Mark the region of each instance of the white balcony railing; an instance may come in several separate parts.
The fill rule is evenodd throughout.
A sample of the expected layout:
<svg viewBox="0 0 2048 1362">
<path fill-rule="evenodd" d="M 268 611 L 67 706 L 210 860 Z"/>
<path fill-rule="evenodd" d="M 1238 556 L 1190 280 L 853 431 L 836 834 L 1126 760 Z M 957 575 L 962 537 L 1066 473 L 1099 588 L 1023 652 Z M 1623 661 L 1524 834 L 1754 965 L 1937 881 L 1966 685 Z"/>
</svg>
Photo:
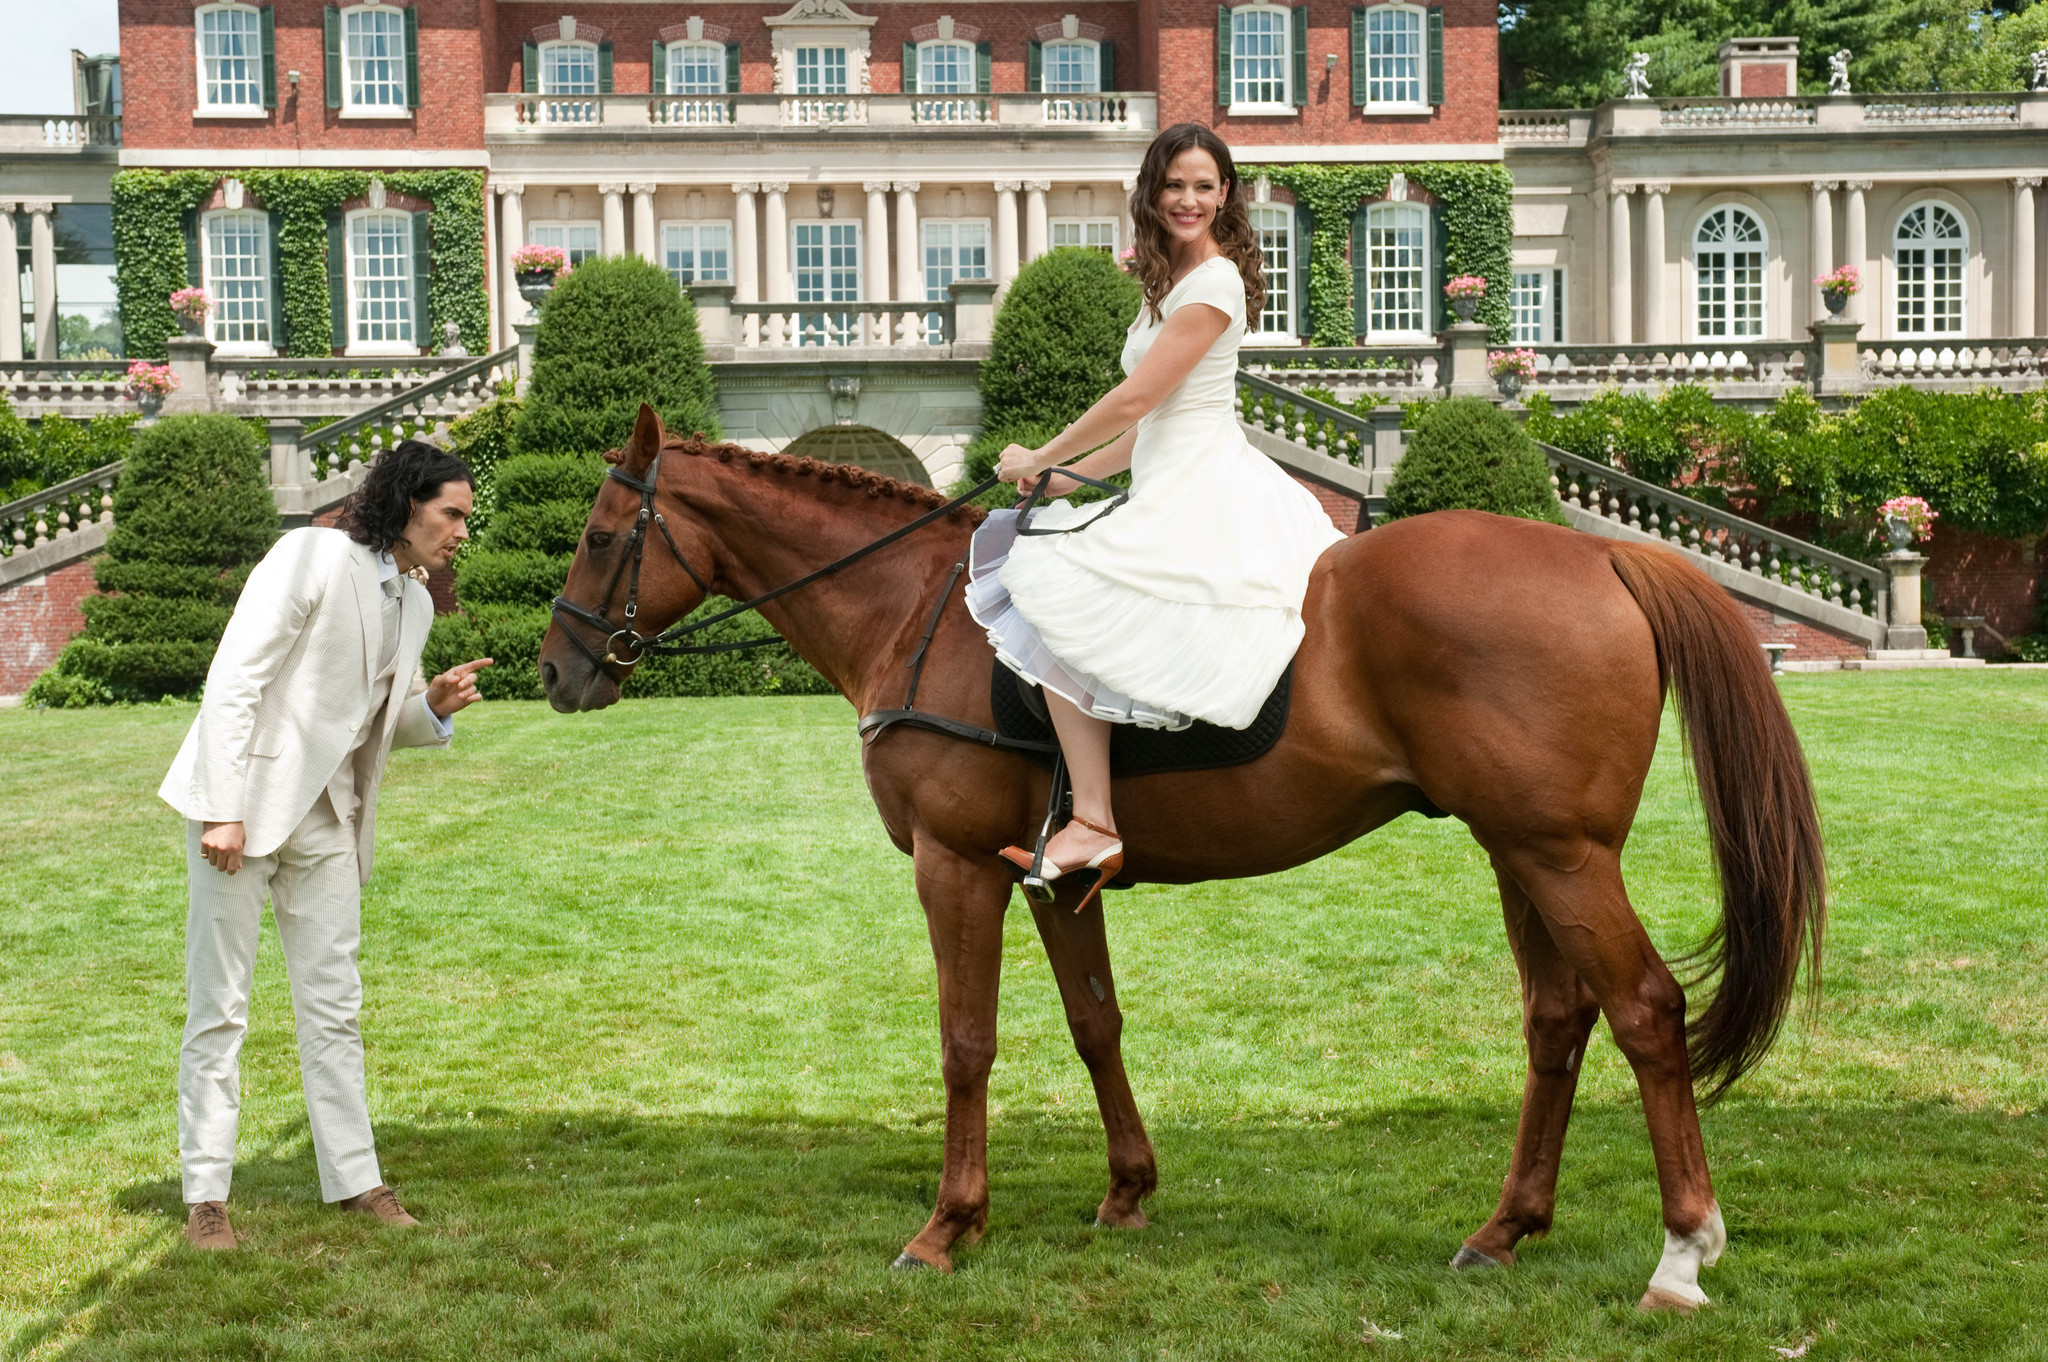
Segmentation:
<svg viewBox="0 0 2048 1362">
<path fill-rule="evenodd" d="M 1096 95 L 782 95 L 778 94 L 678 95 L 623 94 L 563 96 L 529 94 L 487 95 L 484 127 L 488 138 L 512 142 L 539 135 L 611 136 L 637 129 L 657 129 L 684 136 L 732 130 L 807 129 L 842 127 L 962 128 L 1022 127 L 1145 133 L 1157 128 L 1157 97 L 1149 93 L 1115 93 Z"/>
<path fill-rule="evenodd" d="M 15 151 L 38 149 L 53 151 L 74 151 L 89 147 L 115 147 L 121 143 L 121 119 L 117 116 L 40 115 L 0 114 L 0 149 Z"/>
</svg>

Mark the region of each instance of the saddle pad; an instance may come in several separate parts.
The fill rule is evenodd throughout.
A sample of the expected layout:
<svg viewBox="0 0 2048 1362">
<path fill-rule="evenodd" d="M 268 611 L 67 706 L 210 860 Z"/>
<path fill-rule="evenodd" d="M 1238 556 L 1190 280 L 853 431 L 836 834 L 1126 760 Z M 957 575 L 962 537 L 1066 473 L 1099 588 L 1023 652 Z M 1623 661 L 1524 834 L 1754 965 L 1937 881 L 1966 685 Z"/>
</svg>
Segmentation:
<svg viewBox="0 0 2048 1362">
<path fill-rule="evenodd" d="M 1290 661 L 1251 726 L 1242 730 L 1228 729 L 1197 720 L 1189 728 L 1178 731 L 1139 728 L 1129 724 L 1113 724 L 1111 751 L 1112 774 L 1121 777 L 1222 768 L 1248 763 L 1266 754 L 1286 729 L 1290 702 L 1292 669 Z M 1028 684 L 999 662 L 992 668 L 991 701 L 997 731 L 1006 737 L 1032 741 L 1049 741 L 1054 738 L 1040 687 Z M 1053 763 L 1051 754 L 1029 753 L 1031 760 L 1049 769 Z"/>
</svg>

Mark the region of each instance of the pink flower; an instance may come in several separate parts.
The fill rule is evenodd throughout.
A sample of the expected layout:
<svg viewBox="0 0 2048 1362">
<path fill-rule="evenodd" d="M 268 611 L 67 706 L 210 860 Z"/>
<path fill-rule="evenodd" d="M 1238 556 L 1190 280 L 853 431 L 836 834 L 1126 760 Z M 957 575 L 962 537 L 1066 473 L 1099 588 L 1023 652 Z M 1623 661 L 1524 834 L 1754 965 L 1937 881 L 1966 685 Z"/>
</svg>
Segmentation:
<svg viewBox="0 0 2048 1362">
<path fill-rule="evenodd" d="M 1488 285 L 1485 277 L 1474 275 L 1462 275 L 1451 279 L 1444 287 L 1444 295 L 1449 298 L 1484 298 Z"/>
<path fill-rule="evenodd" d="M 512 265 L 516 273 L 544 272 L 567 273 L 569 262 L 566 252 L 557 247 L 542 245 L 526 245 L 513 252 Z"/>
<path fill-rule="evenodd" d="M 145 360 L 135 360 L 128 367 L 124 391 L 130 399 L 139 402 L 146 397 L 164 397 L 182 385 L 168 364 L 152 364 Z"/>
<path fill-rule="evenodd" d="M 170 293 L 168 300 L 175 315 L 195 321 L 203 321 L 210 309 L 210 301 L 204 289 L 196 287 L 186 287 Z"/>
</svg>

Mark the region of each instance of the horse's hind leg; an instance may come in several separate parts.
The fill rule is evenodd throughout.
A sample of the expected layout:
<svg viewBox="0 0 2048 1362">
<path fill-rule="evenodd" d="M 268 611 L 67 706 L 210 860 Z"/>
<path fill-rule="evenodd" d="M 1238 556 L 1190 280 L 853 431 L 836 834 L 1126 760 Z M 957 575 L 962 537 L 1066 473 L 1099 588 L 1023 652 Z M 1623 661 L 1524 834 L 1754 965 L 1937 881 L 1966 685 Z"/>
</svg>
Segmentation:
<svg viewBox="0 0 2048 1362">
<path fill-rule="evenodd" d="M 1096 1215 L 1099 1225 L 1143 1228 L 1148 1222 L 1140 1203 L 1157 1188 L 1156 1159 L 1131 1092 L 1121 1053 L 1122 1020 L 1110 967 L 1102 902 L 1099 898 L 1084 913 L 1075 914 L 1066 902 L 1032 905 L 1032 912 L 1052 965 L 1076 1049 L 1091 1076 L 1107 1136 L 1110 1185 Z"/>
<path fill-rule="evenodd" d="M 1727 1241 L 1703 1149 L 1686 1047 L 1684 995 L 1630 907 L 1620 873 L 1618 849 L 1580 839 L 1570 845 L 1548 838 L 1509 846 L 1497 855 L 1502 867 L 1528 894 L 1564 961 L 1589 985 L 1639 1085 L 1660 1185 L 1666 1248 L 1640 1305 L 1645 1309 L 1691 1309 L 1708 1301 L 1697 1283 L 1698 1270 L 1716 1261 Z"/>
<path fill-rule="evenodd" d="M 1466 1268 L 1513 1263 L 1515 1246 L 1523 1237 L 1546 1233 L 1552 1224 L 1557 1177 L 1584 1047 L 1600 1009 L 1593 993 L 1563 957 L 1532 902 L 1511 876 L 1496 868 L 1507 930 L 1521 979 L 1529 1064 L 1514 1151 L 1497 1210 L 1488 1222 L 1467 1239 L 1451 1264 Z"/>
</svg>

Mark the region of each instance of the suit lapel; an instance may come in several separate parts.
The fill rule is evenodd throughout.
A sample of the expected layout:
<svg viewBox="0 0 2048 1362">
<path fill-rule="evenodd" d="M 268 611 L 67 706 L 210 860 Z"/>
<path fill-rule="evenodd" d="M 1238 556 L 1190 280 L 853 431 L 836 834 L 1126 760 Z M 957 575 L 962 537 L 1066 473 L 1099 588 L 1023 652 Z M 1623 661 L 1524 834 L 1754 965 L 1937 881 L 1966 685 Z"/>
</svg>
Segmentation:
<svg viewBox="0 0 2048 1362">
<path fill-rule="evenodd" d="M 356 591 L 362 634 L 364 681 L 366 688 L 374 682 L 382 631 L 381 592 L 374 555 L 369 547 L 357 544 L 353 556 L 350 577 Z"/>
</svg>

